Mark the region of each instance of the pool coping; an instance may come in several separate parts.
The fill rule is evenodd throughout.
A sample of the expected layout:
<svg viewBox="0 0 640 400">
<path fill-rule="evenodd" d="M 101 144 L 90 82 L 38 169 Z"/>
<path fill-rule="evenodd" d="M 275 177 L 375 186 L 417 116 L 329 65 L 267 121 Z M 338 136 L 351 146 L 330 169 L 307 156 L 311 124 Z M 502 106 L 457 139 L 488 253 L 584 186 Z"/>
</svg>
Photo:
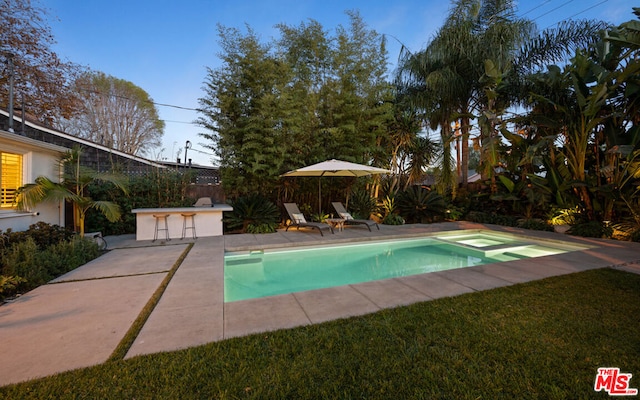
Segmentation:
<svg viewBox="0 0 640 400">
<path fill-rule="evenodd" d="M 516 228 L 461 222 L 417 226 L 413 226 L 410 233 L 398 228 L 386 227 L 385 232 L 364 237 L 332 238 L 298 242 L 289 246 L 306 246 L 340 244 L 354 242 L 422 237 L 435 234 L 463 229 L 469 231 L 493 231 L 518 235 L 538 241 L 560 241 L 587 248 L 556 255 L 496 263 L 382 280 L 246 300 L 224 303 L 224 338 L 228 338 L 278 329 L 289 328 L 366 314 L 384 309 L 430 300 L 537 280 L 591 269 L 616 266 L 640 261 L 640 246 L 630 245 L 638 250 L 626 252 L 621 249 L 621 242 L 576 237 L 553 232 L 533 231 Z M 225 250 L 232 251 L 264 250 L 282 247 L 282 243 L 262 242 L 256 237 L 256 243 L 237 243 L 232 239 L 225 243 Z"/>
<path fill-rule="evenodd" d="M 570 243 L 564 240 L 545 238 L 536 238 L 530 235 L 522 235 L 485 229 L 459 229 L 448 231 L 443 231 L 405 235 L 381 236 L 374 237 L 363 240 L 356 240 L 309 244 L 291 244 L 284 246 L 273 243 L 267 246 L 258 246 L 246 245 L 235 247 L 225 246 L 225 258 L 231 255 L 241 257 L 268 254 L 272 252 L 287 252 L 299 250 L 311 250 L 320 249 L 328 251 L 335 248 L 358 245 L 369 245 L 377 243 L 389 243 L 407 241 L 417 241 L 433 239 L 430 243 L 457 247 L 467 255 L 473 255 L 480 257 L 494 258 L 494 260 L 477 266 L 529 259 L 562 254 L 569 252 L 586 250 L 593 247 L 593 245 Z M 525 256 L 511 260 L 497 260 L 494 255 L 486 253 L 499 253 L 505 246 L 509 248 L 535 246 L 537 245 L 562 251 L 562 253 L 532 256 Z M 480 235 L 493 238 L 501 243 L 483 246 L 475 246 L 471 244 L 458 242 L 454 239 L 462 235 Z M 391 277 L 375 279 L 329 286 L 331 287 L 357 285 L 375 280 L 380 281 L 388 279 L 403 278 L 409 276 L 426 274 L 454 269 L 469 268 L 474 266 L 457 267 Z M 297 290 L 281 294 L 297 293 L 302 291 L 319 290 L 323 288 Z M 252 297 L 236 300 L 226 300 L 226 294 L 224 299 L 227 303 L 252 299 L 257 297 Z M 277 294 L 258 297 L 273 297 Z M 242 280 L 238 284 L 243 285 Z"/>
<path fill-rule="evenodd" d="M 42 286 L 0 307 L 0 351 L 6 361 L 0 365 L 0 386 L 105 362 L 145 307 L 174 264 L 179 266 L 155 307 L 137 335 L 125 358 L 141 355 L 182 349 L 245 335 L 301 326 L 376 312 L 383 309 L 542 279 L 597 268 L 612 267 L 640 274 L 640 244 L 600 239 L 581 238 L 560 234 L 463 222 L 447 222 L 427 225 L 382 226 L 372 231 L 356 226 L 348 227 L 342 232 L 320 236 L 317 231 L 301 230 L 279 231 L 273 234 L 253 235 L 249 234 L 182 240 L 138 242 L 133 236 L 108 237 L 110 252 L 47 285 Z M 480 229 L 531 236 L 537 240 L 554 239 L 593 247 L 582 251 L 383 280 L 229 303 L 224 303 L 224 250 L 250 246 L 274 247 L 315 245 L 422 236 L 426 234 L 461 229 Z"/>
</svg>

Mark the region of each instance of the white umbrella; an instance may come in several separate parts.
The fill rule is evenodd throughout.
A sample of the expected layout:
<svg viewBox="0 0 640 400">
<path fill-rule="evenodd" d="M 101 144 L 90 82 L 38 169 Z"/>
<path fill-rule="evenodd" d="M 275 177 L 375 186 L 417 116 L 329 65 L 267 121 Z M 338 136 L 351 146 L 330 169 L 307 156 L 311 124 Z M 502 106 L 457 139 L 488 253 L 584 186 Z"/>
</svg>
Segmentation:
<svg viewBox="0 0 640 400">
<path fill-rule="evenodd" d="M 379 174 L 389 174 L 392 172 L 385 169 L 338 160 L 332 159 L 288 172 L 280 176 L 287 177 L 305 176 L 308 177 L 358 177 Z M 321 212 L 321 186 L 319 181 L 319 212 Z"/>
</svg>

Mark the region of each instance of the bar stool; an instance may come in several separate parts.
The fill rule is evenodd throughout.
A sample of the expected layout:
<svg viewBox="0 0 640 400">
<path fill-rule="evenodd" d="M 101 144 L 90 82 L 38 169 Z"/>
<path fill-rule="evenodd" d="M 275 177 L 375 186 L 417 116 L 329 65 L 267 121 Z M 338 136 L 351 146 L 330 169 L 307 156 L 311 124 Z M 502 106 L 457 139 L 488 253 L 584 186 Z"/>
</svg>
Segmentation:
<svg viewBox="0 0 640 400">
<path fill-rule="evenodd" d="M 153 216 L 155 219 L 155 229 L 153 243 L 157 240 L 159 232 L 164 231 L 165 233 L 165 238 L 168 242 L 170 240 L 169 231 L 167 221 L 168 216 L 169 218 L 169 214 L 154 214 Z M 160 228 L 160 221 L 164 221 L 164 228 Z"/>
<path fill-rule="evenodd" d="M 192 238 L 195 239 L 197 238 L 196 235 L 195 221 L 194 219 L 195 213 L 182 213 L 181 215 L 183 218 L 183 226 L 182 235 L 181 239 L 184 239 L 186 236 L 186 231 L 190 229 L 192 232 Z M 187 224 L 188 221 L 190 221 L 190 225 Z"/>
</svg>

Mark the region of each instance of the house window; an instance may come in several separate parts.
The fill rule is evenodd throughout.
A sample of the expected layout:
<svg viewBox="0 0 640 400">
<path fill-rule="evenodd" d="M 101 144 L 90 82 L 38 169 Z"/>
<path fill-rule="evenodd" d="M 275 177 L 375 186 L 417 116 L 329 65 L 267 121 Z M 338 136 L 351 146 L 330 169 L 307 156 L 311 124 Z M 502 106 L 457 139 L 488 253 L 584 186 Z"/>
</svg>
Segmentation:
<svg viewBox="0 0 640 400">
<path fill-rule="evenodd" d="M 22 186 L 22 171 L 23 159 L 22 155 L 2 152 L 0 155 L 1 162 L 0 169 L 0 209 L 15 208 L 15 200 L 17 189 Z"/>
</svg>

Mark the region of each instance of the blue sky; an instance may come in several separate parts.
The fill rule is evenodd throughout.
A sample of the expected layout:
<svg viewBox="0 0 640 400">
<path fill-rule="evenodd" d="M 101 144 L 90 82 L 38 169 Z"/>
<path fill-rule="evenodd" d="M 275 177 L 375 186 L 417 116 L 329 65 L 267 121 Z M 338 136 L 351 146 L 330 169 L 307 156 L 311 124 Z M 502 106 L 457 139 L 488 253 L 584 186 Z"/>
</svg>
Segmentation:
<svg viewBox="0 0 640 400">
<path fill-rule="evenodd" d="M 41 0 L 41 5 L 49 10 L 52 31 L 57 43 L 54 48 L 62 58 L 132 82 L 147 91 L 155 102 L 189 108 L 197 108 L 207 68 L 219 67 L 216 23 L 244 30 L 246 23 L 266 41 L 278 36 L 275 24 L 297 25 L 310 19 L 318 20 L 330 33 L 339 25 L 347 26 L 348 21 L 345 10 L 358 10 L 367 26 L 381 34 L 388 35 L 389 61 L 393 64 L 398 55 L 402 43 L 412 51 L 421 50 L 444 21 L 450 5 L 450 1 L 400 0 L 393 1 L 363 0 L 322 1 L 312 0 L 285 1 L 281 0 L 187 0 L 179 1 L 157 0 L 88 0 L 80 2 L 73 0 Z M 535 21 L 540 29 L 551 27 L 563 20 L 593 18 L 617 24 L 633 19 L 632 0 L 523 0 L 518 2 L 518 14 Z M 200 145 L 206 141 L 197 134 L 203 130 L 190 123 L 198 117 L 197 112 L 170 107 L 158 106 L 160 116 L 166 123 L 162 149 L 158 149 L 149 158 L 184 159 L 184 149 L 187 139 L 194 145 L 187 155 L 197 164 L 212 165 L 210 151 Z"/>
</svg>

